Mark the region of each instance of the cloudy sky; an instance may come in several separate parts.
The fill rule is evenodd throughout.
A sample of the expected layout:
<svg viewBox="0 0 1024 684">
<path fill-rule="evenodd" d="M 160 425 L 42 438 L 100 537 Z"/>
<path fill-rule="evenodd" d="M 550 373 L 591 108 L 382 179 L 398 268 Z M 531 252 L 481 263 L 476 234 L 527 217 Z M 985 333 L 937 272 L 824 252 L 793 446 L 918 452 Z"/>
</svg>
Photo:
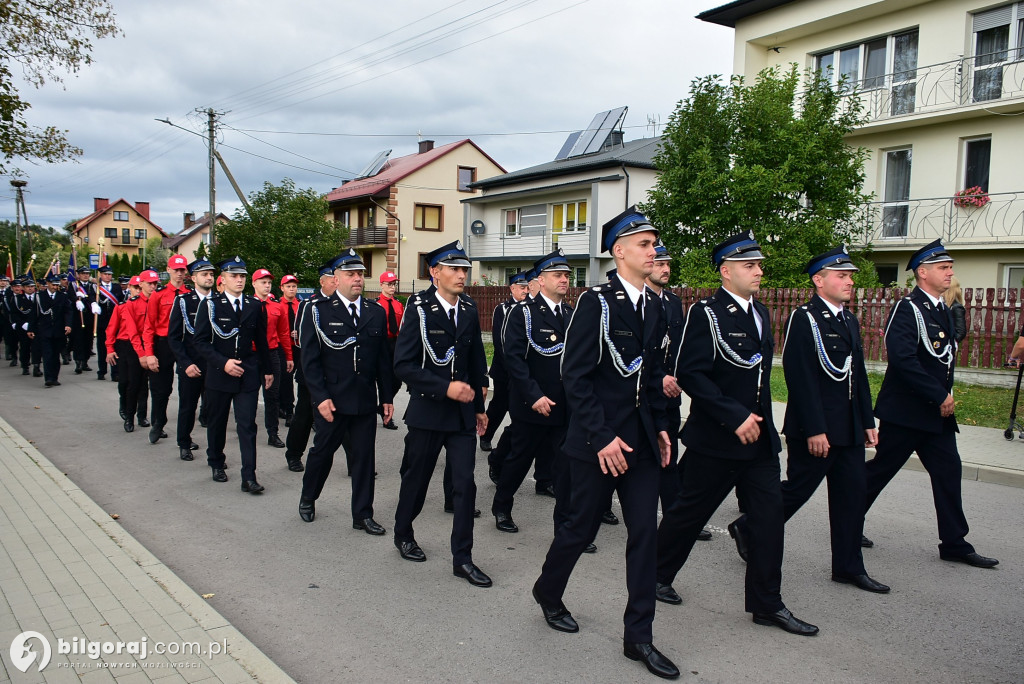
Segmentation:
<svg viewBox="0 0 1024 684">
<path fill-rule="evenodd" d="M 287 177 L 325 193 L 358 173 L 381 150 L 392 149 L 392 158 L 415 152 L 418 133 L 441 144 L 469 136 L 509 171 L 551 160 L 569 131 L 584 128 L 596 112 L 627 105 L 626 139 L 652 135 L 649 118 L 664 124 L 694 77 L 732 70 L 732 30 L 697 21 L 693 15 L 722 1 L 638 0 L 626 3 L 609 0 L 383 0 L 375 2 L 292 0 L 178 0 L 168 3 L 113 0 L 123 37 L 94 42 L 94 64 L 60 86 L 23 87 L 32 123 L 62 127 L 85 153 L 76 164 L 36 165 L 18 161 L 28 180 L 26 200 L 29 222 L 58 227 L 91 211 L 93 196 L 151 202 L 152 219 L 169 233 L 181 230 L 183 212 L 201 213 L 208 207 L 207 170 L 204 116 L 195 112 L 211 107 L 223 113 L 217 146 L 246 194 Z M 230 215 L 240 204 L 218 168 L 216 209 Z M 14 220 L 13 195 L 5 182 L 0 190 L 0 219 Z M 155 121 L 166 117 L 187 131 Z"/>
</svg>

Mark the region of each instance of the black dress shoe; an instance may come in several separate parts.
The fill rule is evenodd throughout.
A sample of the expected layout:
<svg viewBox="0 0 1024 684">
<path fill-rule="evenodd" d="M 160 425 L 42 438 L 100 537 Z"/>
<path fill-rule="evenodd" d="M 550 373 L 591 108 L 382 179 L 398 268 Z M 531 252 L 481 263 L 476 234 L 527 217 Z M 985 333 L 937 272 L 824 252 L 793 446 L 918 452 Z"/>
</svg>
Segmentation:
<svg viewBox="0 0 1024 684">
<path fill-rule="evenodd" d="M 509 514 L 501 513 L 495 514 L 496 528 L 500 531 L 510 533 L 516 533 L 520 530 Z"/>
<path fill-rule="evenodd" d="M 532 590 L 532 594 L 536 602 L 540 605 L 545 620 L 549 627 L 558 631 L 569 633 L 575 633 L 579 631 L 578 623 L 574 619 L 564 605 L 560 603 L 557 605 L 545 603 L 539 596 L 535 585 Z"/>
<path fill-rule="evenodd" d="M 106 377 L 105 374 L 98 374 L 97 376 L 97 380 L 102 381 L 104 381 Z"/>
<path fill-rule="evenodd" d="M 415 541 L 398 541 L 396 538 L 395 543 L 403 559 L 415 562 L 424 562 L 426 558 L 425 554 Z"/>
<path fill-rule="evenodd" d="M 384 423 L 382 427 L 385 429 L 392 430 L 398 430 L 398 426 L 395 424 L 394 420 L 391 420 L 386 423 Z"/>
<path fill-rule="evenodd" d="M 490 440 L 486 440 L 481 437 L 480 444 L 480 449 L 485 452 L 489 452 L 492 451 L 492 444 Z"/>
<path fill-rule="evenodd" d="M 315 501 L 310 499 L 300 498 L 299 507 L 299 515 L 302 520 L 308 523 L 312 522 L 315 518 Z"/>
<path fill-rule="evenodd" d="M 697 535 L 697 540 L 702 541 L 710 541 L 712 538 L 712 533 L 707 528 L 703 528 Z"/>
<path fill-rule="evenodd" d="M 74 370 L 74 374 L 78 375 L 82 374 L 82 369 L 80 365 L 76 365 L 76 367 Z"/>
<path fill-rule="evenodd" d="M 597 546 L 593 543 L 589 543 L 584 549 L 583 553 L 592 554 L 597 553 Z"/>
<path fill-rule="evenodd" d="M 41 371 L 37 365 L 33 369 L 32 376 L 35 377 L 42 377 L 43 375 L 42 371 Z"/>
<path fill-rule="evenodd" d="M 288 459 L 288 469 L 293 472 L 304 472 L 304 466 L 299 458 L 295 458 L 293 459 Z"/>
<path fill-rule="evenodd" d="M 127 416 L 125 411 L 123 409 L 119 409 L 119 414 L 122 420 L 127 420 Z"/>
<path fill-rule="evenodd" d="M 124 432 L 130 433 L 134 431 L 135 427 L 132 421 L 125 420 L 123 426 Z"/>
<path fill-rule="evenodd" d="M 353 528 L 356 529 L 363 530 L 370 535 L 379 536 L 384 535 L 386 531 L 385 528 L 380 525 L 371 517 L 358 521 L 353 521 Z"/>
<path fill-rule="evenodd" d="M 783 608 L 776 612 L 769 614 L 757 613 L 753 613 L 753 622 L 760 625 L 771 626 L 776 626 L 788 632 L 799 635 L 806 636 L 815 636 L 819 631 L 818 627 L 800 620 L 793 615 L 787 608 Z"/>
<path fill-rule="evenodd" d="M 943 554 L 940 551 L 940 558 L 945 561 L 962 563 L 981 568 L 992 568 L 1000 562 L 996 559 L 982 556 L 975 552 L 973 552 L 961 555 Z"/>
<path fill-rule="evenodd" d="M 652 643 L 624 643 L 624 655 L 631 660 L 643 662 L 649 671 L 655 675 L 667 679 L 676 679 L 681 675 L 674 663 L 656 649 Z"/>
<path fill-rule="evenodd" d="M 194 451 L 199 449 L 199 445 L 197 443 L 193 442 L 190 441 L 189 449 Z"/>
<path fill-rule="evenodd" d="M 874 544 L 872 540 L 868 538 L 864 535 L 861 536 L 860 546 L 863 548 L 873 548 Z"/>
<path fill-rule="evenodd" d="M 58 383 L 47 381 L 45 382 L 44 383 L 44 387 L 48 388 L 56 386 Z"/>
<path fill-rule="evenodd" d="M 285 442 L 282 441 L 277 434 L 273 434 L 268 437 L 268 445 L 278 448 L 285 448 L 286 446 Z"/>
<path fill-rule="evenodd" d="M 199 419 L 199 425 L 203 428 L 207 428 L 207 421 L 203 419 Z"/>
<path fill-rule="evenodd" d="M 740 524 L 741 517 L 728 525 L 728 531 L 730 535 L 735 541 L 738 554 L 745 563 L 748 559 L 748 541 L 745 530 Z"/>
<path fill-rule="evenodd" d="M 139 427 L 150 427 L 151 425 L 150 421 L 149 421 L 145 418 L 140 417 L 137 422 L 138 422 Z"/>
<path fill-rule="evenodd" d="M 285 427 L 289 429 L 292 425 L 293 421 L 293 416 L 288 416 L 285 420 Z"/>
<path fill-rule="evenodd" d="M 86 362 L 84 365 L 83 363 L 81 370 L 84 372 L 92 372 L 93 370 L 91 367 L 90 368 Z"/>
<path fill-rule="evenodd" d="M 619 520 L 614 513 L 610 510 L 603 512 L 601 519 L 601 523 L 609 525 L 619 525 Z"/>
<path fill-rule="evenodd" d="M 163 439 L 168 437 L 168 434 L 164 431 L 161 428 L 160 432 L 159 437 Z"/>
<path fill-rule="evenodd" d="M 680 605 L 682 602 L 682 598 L 670 584 L 656 583 L 656 599 L 661 602 L 673 605 Z"/>
<path fill-rule="evenodd" d="M 223 468 L 212 468 L 212 479 L 216 482 L 228 482 L 228 477 Z"/>
<path fill-rule="evenodd" d="M 149 434 L 149 440 L 152 444 L 156 444 L 160 438 L 161 434 L 161 430 L 157 427 L 153 426 L 155 427 L 151 427 Z"/>
<path fill-rule="evenodd" d="M 472 563 L 453 567 L 453 575 L 465 579 L 474 586 L 485 588 L 492 586 L 492 580 L 476 566 Z"/>
<path fill-rule="evenodd" d="M 875 593 L 889 593 L 890 587 L 874 580 L 866 574 L 850 575 L 836 573 L 832 573 L 832 581 L 845 584 L 851 584 L 863 590 Z"/>
<path fill-rule="evenodd" d="M 444 504 L 444 512 L 452 514 L 454 513 L 454 506 L 452 502 L 447 502 L 447 500 Z M 480 509 L 474 509 L 474 518 L 478 518 L 481 517 L 481 513 Z"/>
<path fill-rule="evenodd" d="M 23 376 L 27 376 L 30 375 L 30 371 L 26 368 L 22 370 L 22 374 Z"/>
<path fill-rule="evenodd" d="M 179 448 L 180 455 L 180 459 L 186 461 L 191 461 L 195 459 L 190 449 L 184 448 Z"/>
<path fill-rule="evenodd" d="M 500 478 L 500 471 L 492 465 L 489 465 L 488 471 L 488 475 L 493 484 L 498 485 Z"/>
<path fill-rule="evenodd" d="M 534 489 L 537 495 L 546 496 L 551 498 L 555 498 L 555 492 L 552 484 L 549 483 L 542 486 L 538 486 Z"/>
<path fill-rule="evenodd" d="M 263 492 L 265 488 L 256 481 L 252 480 L 253 481 L 243 481 L 241 484 L 241 491 L 253 494 L 259 494 Z"/>
</svg>

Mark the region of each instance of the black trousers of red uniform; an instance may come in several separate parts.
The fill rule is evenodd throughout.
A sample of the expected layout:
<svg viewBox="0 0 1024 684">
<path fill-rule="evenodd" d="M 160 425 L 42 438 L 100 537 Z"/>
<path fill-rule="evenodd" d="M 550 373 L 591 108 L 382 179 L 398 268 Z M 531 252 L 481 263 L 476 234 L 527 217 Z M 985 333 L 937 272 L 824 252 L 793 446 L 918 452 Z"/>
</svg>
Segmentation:
<svg viewBox="0 0 1024 684">
<path fill-rule="evenodd" d="M 274 378 L 273 382 L 269 388 L 263 385 L 264 413 L 265 426 L 269 437 L 279 435 L 279 409 L 280 389 L 282 382 L 282 373 L 283 367 L 281 357 L 278 353 L 279 348 L 270 349 L 269 357 L 270 361 L 270 373 Z"/>
<path fill-rule="evenodd" d="M 140 395 L 143 391 L 143 382 L 144 372 L 140 365 L 139 358 L 130 341 L 126 340 L 115 340 L 115 351 L 118 357 L 117 364 L 119 368 L 119 388 L 122 392 L 124 399 L 123 409 L 129 420 L 134 422 L 137 413 L 144 418 L 145 412 L 140 409 Z"/>
<path fill-rule="evenodd" d="M 155 372 L 150 371 L 149 376 L 151 403 L 151 423 L 154 428 L 162 428 L 168 423 L 167 408 L 173 387 L 175 372 L 175 357 L 168 343 L 166 336 L 154 336 L 154 354 L 157 358 L 159 370 Z"/>
</svg>

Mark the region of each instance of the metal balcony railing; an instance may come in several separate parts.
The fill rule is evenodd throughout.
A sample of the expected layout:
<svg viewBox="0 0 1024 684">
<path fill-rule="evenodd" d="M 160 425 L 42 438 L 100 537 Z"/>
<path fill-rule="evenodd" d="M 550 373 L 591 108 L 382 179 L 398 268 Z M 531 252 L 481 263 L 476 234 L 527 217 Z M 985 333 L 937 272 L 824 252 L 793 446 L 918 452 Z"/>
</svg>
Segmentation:
<svg viewBox="0 0 1024 684">
<path fill-rule="evenodd" d="M 957 206 L 957 197 L 943 197 L 894 202 L 875 202 L 867 204 L 872 224 L 866 241 L 877 247 L 898 245 L 919 246 L 940 238 L 949 246 L 1018 243 L 1024 242 L 1024 191 L 1018 192 L 989 194 L 990 202 L 983 207 Z"/>
<path fill-rule="evenodd" d="M 348 237 L 345 242 L 345 246 L 352 247 L 362 245 L 387 245 L 387 226 L 367 226 L 365 227 L 351 227 Z"/>
<path fill-rule="evenodd" d="M 525 228 L 521 234 L 489 233 L 480 235 L 470 234 L 466 251 L 473 259 L 482 258 L 506 257 L 511 259 L 526 258 L 538 258 L 559 248 L 567 255 L 590 254 L 590 230 L 588 226 L 580 226 L 571 230 L 555 232 L 549 227 L 537 232 Z"/>
</svg>

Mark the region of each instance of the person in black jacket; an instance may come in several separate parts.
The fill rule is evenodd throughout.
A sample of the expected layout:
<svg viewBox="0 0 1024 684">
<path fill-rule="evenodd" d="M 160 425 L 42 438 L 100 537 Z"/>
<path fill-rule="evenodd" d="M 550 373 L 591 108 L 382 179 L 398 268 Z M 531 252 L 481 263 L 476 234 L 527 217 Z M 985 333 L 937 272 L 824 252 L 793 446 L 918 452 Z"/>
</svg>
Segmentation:
<svg viewBox="0 0 1024 684">
<path fill-rule="evenodd" d="M 384 535 L 386 530 L 373 519 L 376 418 L 378 403 L 383 406 L 385 423 L 393 416 L 392 377 L 392 359 L 386 336 L 387 318 L 383 308 L 375 302 L 361 297 L 365 266 L 353 249 L 335 258 L 333 265 L 338 286 L 335 296 L 312 301 L 303 316 L 300 329 L 302 374 L 309 393 L 317 428 L 306 464 L 299 506 L 300 518 L 311 523 L 315 516 L 315 501 L 319 498 L 331 469 L 335 454 L 345 438 L 352 483 L 351 509 L 354 528 L 375 535 Z"/>
<path fill-rule="evenodd" d="M 241 454 L 241 491 L 260 494 L 265 488 L 256 481 L 256 412 L 260 386 L 269 387 L 275 377 L 271 373 L 266 328 L 266 320 L 261 303 L 254 297 L 243 294 L 247 274 L 246 263 L 236 256 L 219 264 L 225 292 L 207 298 L 198 306 L 193 344 L 206 361 L 206 400 L 208 404 L 207 457 L 214 482 L 226 482 L 224 445 L 229 411 L 233 409 Z"/>
<path fill-rule="evenodd" d="M 962 505 L 961 489 L 962 467 L 956 443 L 957 424 L 954 413 L 953 383 L 957 347 L 952 317 L 940 297 L 949 288 L 953 273 L 953 259 L 938 239 L 913 253 L 906 268 L 914 273 L 917 285 L 910 294 L 897 302 L 890 313 L 885 332 L 888 366 L 875 404 L 875 414 L 880 420 L 879 441 L 875 457 L 867 463 L 866 512 L 915 450 L 931 479 L 940 540 L 939 553 L 942 560 L 989 568 L 999 564 L 997 559 L 981 556 L 965 538 L 969 529 Z"/>
<path fill-rule="evenodd" d="M 198 449 L 198 444 L 192 440 L 191 434 L 195 424 L 197 408 L 204 392 L 206 361 L 194 344 L 196 315 L 202 302 L 210 297 L 214 281 L 214 267 L 207 259 L 192 261 L 187 267 L 196 290 L 177 295 L 170 312 L 167 341 L 176 361 L 179 403 L 176 427 L 176 437 L 180 459 L 188 461 L 193 460 L 192 451 Z"/>
<path fill-rule="evenodd" d="M 714 247 L 712 260 L 719 270 L 723 286 L 713 295 L 694 304 L 689 311 L 676 367 L 678 384 L 691 397 L 690 412 L 680 435 L 686 448 L 680 494 L 665 513 L 658 532 L 657 599 L 674 605 L 683 602 L 671 584 L 687 559 L 700 531 L 734 486 L 741 490 L 747 516 L 745 527 L 729 526 L 742 556 L 748 559 L 745 584 L 745 606 L 756 624 L 779 627 L 792 633 L 809 636 L 818 633 L 817 627 L 797 619 L 785 606 L 781 598 L 784 522 L 779 456 L 782 445 L 772 419 L 770 380 L 774 343 L 768 309 L 754 298 L 760 287 L 763 255 L 751 231 L 736 235 Z"/>
<path fill-rule="evenodd" d="M 113 282 L 113 270 L 108 264 L 98 268 L 98 283 L 90 285 L 90 309 L 96 317 L 96 343 L 97 365 L 97 380 L 104 380 L 107 374 L 108 366 L 106 359 L 106 329 L 114 309 L 125 297 L 120 284 Z M 112 380 L 117 381 L 117 370 L 115 365 L 111 370 Z"/>
<path fill-rule="evenodd" d="M 45 387 L 59 386 L 61 384 L 58 379 L 61 366 L 61 352 L 72 329 L 72 306 L 66 293 L 58 289 L 61 276 L 52 273 L 46 277 L 46 289 L 36 296 L 37 313 L 34 326 L 31 330 L 41 345 Z"/>
<path fill-rule="evenodd" d="M 626 562 L 627 605 L 624 614 L 623 652 L 626 657 L 643 662 L 651 673 L 667 678 L 679 677 L 679 669 L 653 646 L 658 489 L 660 473 L 671 457 L 663 390 L 665 327 L 661 303 L 643 283 L 652 269 L 658 230 L 632 206 L 602 227 L 602 247 L 614 257 L 618 273 L 611 281 L 582 293 L 566 333 L 561 369 L 569 418 L 563 449 L 571 491 L 564 524 L 558 526 L 532 593 L 548 625 L 557 631 L 577 632 L 580 628 L 561 599 L 581 554 L 594 538 L 611 492 L 617 491 L 627 529 Z"/>
<path fill-rule="evenodd" d="M 404 559 L 420 563 L 427 558 L 415 539 L 412 524 L 422 510 L 430 480 L 442 446 L 452 475 L 452 505 L 454 517 L 451 539 L 454 575 L 465 579 L 474 586 L 489 587 L 492 580 L 473 563 L 472 554 L 476 486 L 474 480 L 476 438 L 486 430 L 487 417 L 484 411 L 484 398 L 487 385 L 486 362 L 476 306 L 472 299 L 462 293 L 471 263 L 459 240 L 432 251 L 425 257 L 433 282 L 429 288 L 412 296 L 407 303 L 395 351 L 394 370 L 408 387 L 410 398 L 404 420 L 408 427 L 401 470 L 401 485 L 395 517 L 395 544 Z"/>
</svg>

